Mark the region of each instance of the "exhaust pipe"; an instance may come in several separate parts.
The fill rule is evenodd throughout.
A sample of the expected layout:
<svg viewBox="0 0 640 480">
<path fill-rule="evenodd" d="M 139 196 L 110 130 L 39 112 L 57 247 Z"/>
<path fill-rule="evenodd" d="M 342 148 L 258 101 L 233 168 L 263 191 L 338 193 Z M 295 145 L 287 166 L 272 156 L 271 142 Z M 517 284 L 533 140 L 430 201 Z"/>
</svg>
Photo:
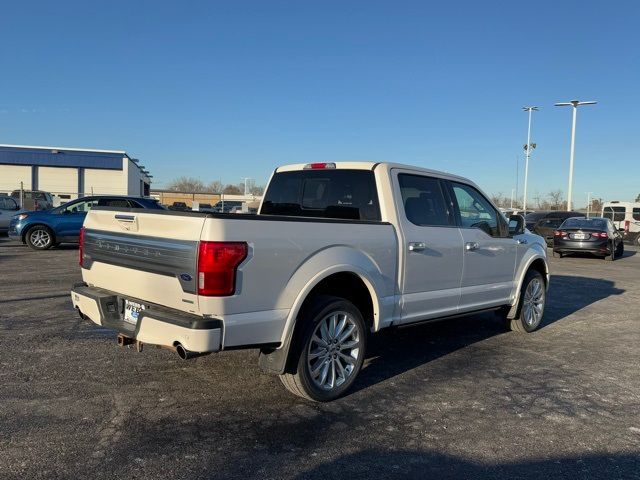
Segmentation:
<svg viewBox="0 0 640 480">
<path fill-rule="evenodd" d="M 117 339 L 117 346 L 122 347 L 134 344 L 136 342 L 133 338 L 120 334 L 118 334 Z"/>
<path fill-rule="evenodd" d="M 187 350 L 179 343 L 175 347 L 175 351 L 182 360 L 186 360 L 206 355 L 210 354 L 212 352 L 195 352 Z"/>
</svg>

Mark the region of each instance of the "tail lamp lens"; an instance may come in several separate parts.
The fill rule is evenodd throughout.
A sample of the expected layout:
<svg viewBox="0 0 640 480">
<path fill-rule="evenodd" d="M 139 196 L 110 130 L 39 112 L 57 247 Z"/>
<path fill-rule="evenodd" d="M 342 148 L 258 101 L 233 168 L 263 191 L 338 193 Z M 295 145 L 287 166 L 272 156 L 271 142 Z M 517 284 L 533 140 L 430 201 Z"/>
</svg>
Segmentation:
<svg viewBox="0 0 640 480">
<path fill-rule="evenodd" d="M 601 238 L 608 238 L 608 233 L 606 232 L 598 232 L 600 233 L 595 233 L 594 236 L 599 236 Z"/>
<path fill-rule="evenodd" d="M 199 245 L 198 264 L 197 268 L 198 274 L 198 294 L 204 296 L 226 296 L 235 294 L 236 273 L 237 268 L 246 257 L 248 252 L 248 245 L 244 242 L 221 242 L 201 241 Z"/>
<path fill-rule="evenodd" d="M 84 267 L 84 247 L 85 229 L 83 226 L 80 230 L 79 237 L 79 264 L 83 269 Z"/>
</svg>

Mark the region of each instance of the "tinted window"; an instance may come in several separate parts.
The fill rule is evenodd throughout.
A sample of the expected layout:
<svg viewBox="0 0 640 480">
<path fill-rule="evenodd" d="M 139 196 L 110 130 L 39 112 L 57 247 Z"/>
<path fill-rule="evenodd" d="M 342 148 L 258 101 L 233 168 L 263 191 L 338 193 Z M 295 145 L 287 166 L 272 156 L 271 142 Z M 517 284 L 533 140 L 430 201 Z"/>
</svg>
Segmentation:
<svg viewBox="0 0 640 480">
<path fill-rule="evenodd" d="M 9 197 L 0 197 L 0 209 L 7 210 L 18 210 L 18 205 L 16 201 Z"/>
<path fill-rule="evenodd" d="M 398 177 L 402 199 L 406 216 L 411 223 L 421 226 L 450 226 L 450 218 L 440 183 L 437 179 L 421 176 L 404 174 L 400 174 Z"/>
<path fill-rule="evenodd" d="M 267 191 L 262 205 L 261 214 L 331 218 L 379 221 L 381 218 L 373 172 L 365 170 L 338 170 L 308 170 L 276 173 L 273 177 Z"/>
<path fill-rule="evenodd" d="M 497 212 L 483 195 L 471 186 L 456 183 L 452 183 L 452 187 L 459 211 L 460 219 L 460 223 L 463 228 L 477 228 L 494 237 L 504 236 L 498 218 Z"/>
<path fill-rule="evenodd" d="M 561 228 L 581 228 L 590 229 L 607 230 L 607 220 L 603 218 L 570 218 L 565 221 L 561 226 Z"/>
<path fill-rule="evenodd" d="M 117 207 L 123 208 L 127 208 L 130 206 L 129 202 L 125 199 L 105 199 L 103 198 L 98 200 L 98 206 Z"/>
<path fill-rule="evenodd" d="M 535 223 L 546 216 L 548 214 L 544 213 L 530 213 L 525 216 L 525 219 L 526 223 Z"/>
<path fill-rule="evenodd" d="M 541 221 L 538 225 L 543 228 L 555 228 L 559 227 L 562 223 L 564 219 L 556 218 L 548 218 L 550 219 L 545 219 Z"/>
<path fill-rule="evenodd" d="M 93 207 L 98 205 L 98 200 L 96 199 L 90 200 L 70 203 L 60 208 L 59 213 L 80 213 L 87 212 Z"/>
<path fill-rule="evenodd" d="M 625 218 L 625 207 L 619 206 L 613 207 L 609 206 L 604 208 L 603 217 L 610 219 L 614 221 L 623 221 Z"/>
<path fill-rule="evenodd" d="M 632 213 L 634 221 L 635 220 L 636 220 L 640 221 L 640 208 L 633 208 Z"/>
</svg>

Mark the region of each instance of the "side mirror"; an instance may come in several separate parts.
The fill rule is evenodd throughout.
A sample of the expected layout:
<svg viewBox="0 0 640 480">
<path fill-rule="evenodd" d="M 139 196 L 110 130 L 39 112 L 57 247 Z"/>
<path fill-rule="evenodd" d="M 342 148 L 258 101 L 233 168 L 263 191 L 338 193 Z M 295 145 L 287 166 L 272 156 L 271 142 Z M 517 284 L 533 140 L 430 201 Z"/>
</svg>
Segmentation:
<svg viewBox="0 0 640 480">
<path fill-rule="evenodd" d="M 513 237 L 513 236 L 525 233 L 525 218 L 520 215 L 511 215 L 509 218 L 509 235 Z"/>
</svg>

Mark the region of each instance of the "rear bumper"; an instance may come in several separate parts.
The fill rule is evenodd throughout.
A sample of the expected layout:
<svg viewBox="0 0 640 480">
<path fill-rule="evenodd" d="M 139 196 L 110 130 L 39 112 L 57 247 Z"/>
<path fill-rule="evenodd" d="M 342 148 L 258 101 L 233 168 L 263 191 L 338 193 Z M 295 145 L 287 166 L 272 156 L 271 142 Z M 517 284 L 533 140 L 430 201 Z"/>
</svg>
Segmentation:
<svg viewBox="0 0 640 480">
<path fill-rule="evenodd" d="M 171 347 L 179 345 L 190 352 L 205 353 L 217 352 L 221 350 L 223 334 L 223 322 L 218 319 L 202 317 L 167 308 L 147 304 L 143 301 L 135 299 L 128 299 L 145 305 L 145 310 L 141 311 L 135 324 L 123 321 L 124 302 L 126 298 L 113 292 L 79 283 L 71 291 L 71 298 L 74 306 L 83 315 L 96 324 L 113 330 L 127 337 L 143 343 Z"/>
<path fill-rule="evenodd" d="M 611 253 L 611 240 L 605 239 L 594 241 L 582 241 L 570 240 L 554 239 L 553 246 L 553 251 L 561 253 L 577 252 L 590 253 L 598 255 L 606 255 Z"/>
</svg>

